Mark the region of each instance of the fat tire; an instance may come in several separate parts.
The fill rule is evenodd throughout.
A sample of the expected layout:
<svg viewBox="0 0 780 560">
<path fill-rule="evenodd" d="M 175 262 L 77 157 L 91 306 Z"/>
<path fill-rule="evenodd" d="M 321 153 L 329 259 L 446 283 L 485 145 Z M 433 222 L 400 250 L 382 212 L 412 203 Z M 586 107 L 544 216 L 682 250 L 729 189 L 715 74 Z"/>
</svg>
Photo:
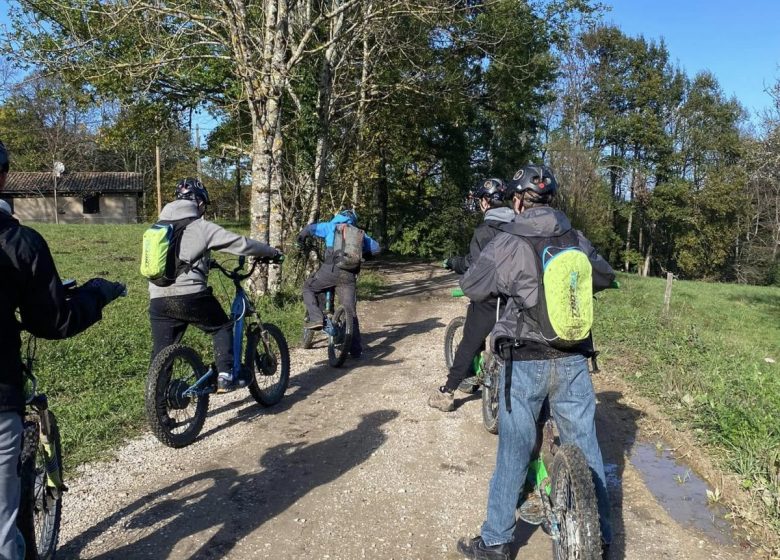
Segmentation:
<svg viewBox="0 0 780 560">
<path fill-rule="evenodd" d="M 482 410 L 483 424 L 486 430 L 493 435 L 498 434 L 499 426 L 500 388 L 500 374 L 504 364 L 500 358 L 491 353 L 485 365 L 485 370 L 483 373 L 488 384 L 483 383 L 482 390 Z"/>
<path fill-rule="evenodd" d="M 350 350 L 352 341 L 354 325 L 354 317 L 351 311 L 343 306 L 339 306 L 334 313 L 332 320 L 333 326 L 343 324 L 343 329 L 342 340 L 340 344 L 335 344 L 333 336 L 329 336 L 328 347 L 328 361 L 331 367 L 340 367 L 345 362 Z"/>
<path fill-rule="evenodd" d="M 255 340 L 255 349 L 247 348 L 247 357 L 245 365 L 252 368 L 253 378 L 248 387 L 251 394 L 256 401 L 263 406 L 268 407 L 275 405 L 282 399 L 289 383 L 290 373 L 290 358 L 288 345 L 282 332 L 277 326 L 264 322 L 263 329 L 275 342 L 280 354 L 276 357 L 276 368 L 280 368 L 279 379 L 272 387 L 262 389 L 258 383 L 258 375 L 265 377 L 262 372 L 262 368 L 265 352 L 265 348 L 262 340 Z M 249 354 L 251 350 L 254 363 L 250 364 Z"/>
<path fill-rule="evenodd" d="M 159 441 L 172 448 L 182 448 L 192 443 L 198 436 L 205 421 L 208 409 L 209 398 L 208 394 L 198 396 L 194 414 L 189 427 L 184 432 L 177 434 L 172 432 L 167 425 L 167 390 L 170 376 L 167 370 L 176 358 L 180 358 L 187 362 L 192 368 L 198 379 L 205 373 L 206 369 L 198 353 L 190 347 L 178 344 L 174 344 L 163 349 L 153 360 L 148 373 L 145 392 L 145 406 L 147 419 L 152 432 Z"/>
<path fill-rule="evenodd" d="M 301 345 L 303 349 L 310 349 L 313 344 L 315 333 L 315 331 L 311 329 L 303 328 L 302 340 Z"/>
<path fill-rule="evenodd" d="M 466 319 L 464 316 L 459 316 L 451 320 L 445 329 L 444 340 L 444 357 L 446 366 L 448 370 L 451 369 L 454 361 L 454 357 L 457 350 L 457 344 L 455 344 L 455 338 L 458 332 L 461 331 L 461 338 Z"/>
<path fill-rule="evenodd" d="M 569 443 L 561 446 L 555 455 L 550 472 L 552 491 L 550 497 L 554 514 L 558 520 L 561 537 L 558 542 L 553 541 L 553 556 L 555 560 L 601 560 L 602 556 L 600 530 L 595 488 L 591 472 L 582 451 L 575 445 Z"/>
<path fill-rule="evenodd" d="M 31 441 L 25 440 L 26 446 L 32 443 L 35 447 L 34 451 L 26 447 L 23 453 L 24 460 L 22 464 L 21 481 L 21 495 L 19 511 L 17 517 L 17 526 L 22 534 L 26 545 L 25 560 L 55 560 L 56 550 L 60 529 L 62 512 L 62 496 L 60 491 L 57 497 L 52 496 L 48 511 L 43 514 L 42 524 L 36 520 L 35 513 L 36 507 L 42 504 L 36 504 L 36 484 L 41 485 L 41 492 L 47 492 L 45 468 L 38 459 L 44 453 L 38 435 L 40 428 L 39 420 L 36 415 L 34 420 L 26 418 L 25 425 L 36 431 L 36 437 Z M 62 459 L 60 434 L 53 414 L 49 413 L 51 426 L 50 440 L 55 459 L 62 471 Z"/>
</svg>

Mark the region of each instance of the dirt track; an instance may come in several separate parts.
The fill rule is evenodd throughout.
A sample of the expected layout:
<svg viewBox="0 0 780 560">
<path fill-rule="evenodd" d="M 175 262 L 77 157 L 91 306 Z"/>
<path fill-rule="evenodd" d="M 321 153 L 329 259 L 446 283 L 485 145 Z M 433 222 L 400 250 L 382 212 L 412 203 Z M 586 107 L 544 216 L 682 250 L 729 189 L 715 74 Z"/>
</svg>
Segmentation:
<svg viewBox="0 0 780 560">
<path fill-rule="evenodd" d="M 111 462 L 86 466 L 69 486 L 61 542 L 61 558 L 110 558 L 439 559 L 458 558 L 453 546 L 458 535 L 476 535 L 484 515 L 487 487 L 495 457 L 496 438 L 482 429 L 478 395 L 470 396 L 455 413 L 443 414 L 426 406 L 427 392 L 443 380 L 442 337 L 446 322 L 463 312 L 463 303 L 447 296 L 455 278 L 432 267 L 415 265 L 393 272 L 388 294 L 359 305 L 366 349 L 363 358 L 337 370 L 327 367 L 325 347 L 293 352 L 293 379 L 283 402 L 268 411 L 258 407 L 245 391 L 212 400 L 210 417 L 198 442 L 183 450 L 166 449 L 148 434 L 129 442 Z M 598 426 L 606 463 L 612 464 L 610 488 L 616 537 L 611 557 L 647 560 L 666 558 L 748 558 L 747 552 L 734 545 L 722 545 L 673 521 L 649 491 L 627 457 L 638 439 L 644 413 L 607 372 L 595 378 L 599 401 Z M 551 558 L 549 539 L 541 531 L 520 523 L 516 535 L 517 558 Z"/>
</svg>

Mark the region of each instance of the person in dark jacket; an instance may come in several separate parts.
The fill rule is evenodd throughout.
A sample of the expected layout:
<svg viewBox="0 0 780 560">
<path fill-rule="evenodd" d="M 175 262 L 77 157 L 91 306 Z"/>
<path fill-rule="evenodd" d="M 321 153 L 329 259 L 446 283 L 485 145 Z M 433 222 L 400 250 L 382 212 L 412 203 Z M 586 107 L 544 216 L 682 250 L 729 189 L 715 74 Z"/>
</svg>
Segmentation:
<svg viewBox="0 0 780 560">
<path fill-rule="evenodd" d="M 469 559 L 510 559 L 509 545 L 515 528 L 518 496 L 522 490 L 537 434 L 535 427 L 545 398 L 549 398 L 552 413 L 559 430 L 561 444 L 574 443 L 581 449 L 594 475 L 603 545 L 606 551 L 612 538 L 610 515 L 603 464 L 595 429 L 595 396 L 588 369 L 587 357 L 593 353 L 592 340 L 565 351 L 551 346 L 531 314 L 539 300 L 540 274 L 537 254 L 528 239 L 562 238 L 571 235 L 590 262 L 592 273 L 592 292 L 609 288 L 616 274 L 581 233 L 574 230 L 565 214 L 548 206 L 558 187 L 551 170 L 544 166 L 529 165 L 518 171 L 509 186 L 514 193 L 513 204 L 518 215 L 485 249 L 461 280 L 462 289 L 472 300 L 483 301 L 498 293 L 508 297 L 508 303 L 491 334 L 492 347 L 510 361 L 500 380 L 502 400 L 499 415 L 499 437 L 496 467 L 490 484 L 486 518 L 479 537 L 459 539 L 457 550 Z"/>
<path fill-rule="evenodd" d="M 338 267 L 339 256 L 334 249 L 335 236 L 339 225 L 347 224 L 357 227 L 357 215 L 352 209 L 346 209 L 335 215 L 330 221 L 309 224 L 298 233 L 297 242 L 299 248 L 303 248 L 306 240 L 311 237 L 318 237 L 325 241 L 325 250 L 323 262 L 319 269 L 304 282 L 302 293 L 307 312 L 304 328 L 312 330 L 323 329 L 324 318 L 318 299 L 318 295 L 334 287 L 341 304 L 351 312 L 354 318 L 353 334 L 350 355 L 357 359 L 362 353 L 362 345 L 357 314 L 356 283 L 360 268 L 353 270 L 346 270 Z M 363 236 L 363 255 L 378 255 L 381 249 L 379 244 L 367 235 Z"/>
<path fill-rule="evenodd" d="M 228 231 L 218 225 L 203 218 L 207 206 L 210 202 L 208 191 L 198 179 L 188 178 L 180 180 L 174 191 L 175 200 L 163 207 L 158 220 L 168 222 L 189 221 L 181 235 L 178 258 L 186 266 L 169 286 L 162 287 L 149 282 L 150 305 L 149 310 L 153 343 L 152 360 L 167 346 L 180 342 L 190 324 L 211 335 L 213 339 L 216 365 L 219 373 L 217 377 L 218 393 L 229 392 L 244 380 L 234 379 L 233 366 L 233 326 L 224 310 L 207 283 L 211 250 L 217 250 L 240 256 L 272 258 L 278 265 L 284 258 L 282 252 L 266 244 Z"/>
<path fill-rule="evenodd" d="M 22 559 L 24 555 L 24 543 L 15 526 L 20 497 L 19 463 L 22 437 L 22 419 L 25 403 L 21 348 L 21 331 L 25 330 L 38 337 L 49 339 L 63 339 L 76 335 L 101 319 L 101 309 L 125 291 L 123 284 L 95 278 L 69 293 L 67 297 L 46 242 L 36 231 L 20 225 L 12 216 L 7 205 L 0 205 L 0 558 L 13 560 Z M 0 141 L 0 193 L 4 187 L 9 169 L 8 151 Z"/>
<path fill-rule="evenodd" d="M 495 325 L 498 301 L 498 297 L 491 297 L 483 301 L 471 301 L 468 306 L 462 339 L 459 344 L 444 384 L 433 391 L 427 403 L 432 407 L 447 412 L 455 410 L 454 392 L 457 387 L 465 391 L 473 389 L 473 385 L 465 380 L 470 372 L 474 356 L 483 347 L 485 339 Z M 502 179 L 490 178 L 479 184 L 470 198 L 484 215 L 484 220 L 474 231 L 470 244 L 469 254 L 449 259 L 444 265 L 460 275 L 464 274 L 496 234 L 500 232 L 499 227 L 513 219 L 514 211 L 506 206 L 506 187 Z"/>
</svg>

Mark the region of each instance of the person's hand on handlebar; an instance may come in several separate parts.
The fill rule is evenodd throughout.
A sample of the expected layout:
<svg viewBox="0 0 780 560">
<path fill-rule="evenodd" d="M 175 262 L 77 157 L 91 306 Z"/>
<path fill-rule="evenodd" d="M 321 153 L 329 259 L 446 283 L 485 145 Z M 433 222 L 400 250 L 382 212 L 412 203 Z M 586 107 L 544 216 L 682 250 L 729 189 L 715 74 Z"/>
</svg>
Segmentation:
<svg viewBox="0 0 780 560">
<path fill-rule="evenodd" d="M 281 250 L 277 249 L 276 248 L 276 253 L 272 258 L 271 256 L 270 262 L 273 264 L 281 264 L 283 263 L 285 259 L 285 255 L 284 254 Z"/>
<path fill-rule="evenodd" d="M 83 284 L 81 289 L 89 290 L 97 293 L 102 300 L 103 307 L 119 297 L 126 295 L 127 293 L 126 285 L 118 282 L 114 282 L 101 278 L 92 278 Z"/>
</svg>

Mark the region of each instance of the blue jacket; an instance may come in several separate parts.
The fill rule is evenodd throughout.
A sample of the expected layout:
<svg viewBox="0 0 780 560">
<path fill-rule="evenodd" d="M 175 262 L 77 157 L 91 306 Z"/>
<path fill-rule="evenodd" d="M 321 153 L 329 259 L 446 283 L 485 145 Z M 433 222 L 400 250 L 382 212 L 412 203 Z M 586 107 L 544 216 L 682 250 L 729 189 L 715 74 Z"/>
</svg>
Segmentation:
<svg viewBox="0 0 780 560">
<path fill-rule="evenodd" d="M 336 227 L 340 224 L 347 223 L 351 225 L 356 226 L 355 222 L 349 217 L 337 213 L 330 221 L 324 222 L 320 222 L 307 225 L 298 235 L 298 241 L 301 242 L 309 237 L 318 237 L 324 239 L 326 248 L 324 262 L 328 264 L 333 264 L 333 250 Z M 364 254 L 377 255 L 381 249 L 379 244 L 372 238 L 366 234 L 363 239 L 363 250 Z"/>
</svg>

